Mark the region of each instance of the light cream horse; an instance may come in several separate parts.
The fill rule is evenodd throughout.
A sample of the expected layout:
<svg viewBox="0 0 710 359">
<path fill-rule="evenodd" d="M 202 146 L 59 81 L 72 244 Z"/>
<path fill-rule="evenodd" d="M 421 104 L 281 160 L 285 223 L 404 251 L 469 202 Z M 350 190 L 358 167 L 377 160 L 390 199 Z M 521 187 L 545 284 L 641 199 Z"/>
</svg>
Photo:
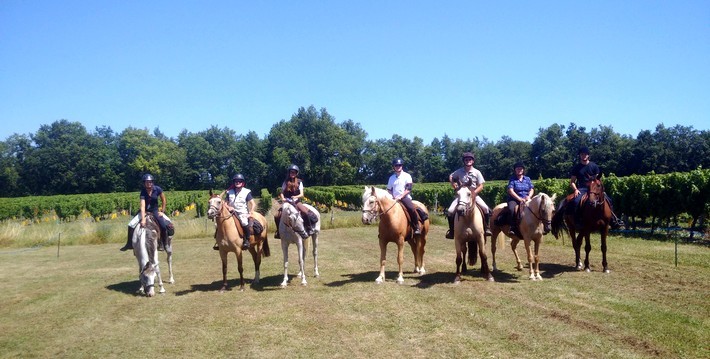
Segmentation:
<svg viewBox="0 0 710 359">
<path fill-rule="evenodd" d="M 210 191 L 209 207 L 207 212 L 208 218 L 215 219 L 217 227 L 216 238 L 222 263 L 223 285 L 219 292 L 225 291 L 228 285 L 227 280 L 227 262 L 229 252 L 235 253 L 238 263 L 238 270 L 240 278 L 240 291 L 244 291 L 244 284 L 242 254 L 243 234 L 241 225 L 237 226 L 235 217 L 231 214 L 223 203 L 221 196 L 214 194 Z M 261 225 L 263 229 L 260 234 L 252 234 L 251 243 L 249 250 L 254 261 L 255 267 L 255 276 L 252 284 L 258 284 L 260 280 L 260 267 L 262 256 L 266 257 L 270 256 L 270 252 L 268 242 L 268 225 L 264 216 L 257 212 L 253 212 L 254 221 L 258 221 Z"/>
<path fill-rule="evenodd" d="M 481 259 L 481 273 L 487 281 L 495 281 L 489 268 L 485 251 L 485 247 L 484 224 L 482 211 L 475 204 L 475 196 L 471 191 L 468 186 L 464 185 L 457 190 L 455 199 L 457 203 L 455 211 L 454 228 L 454 238 L 456 253 L 456 271 L 454 281 L 455 285 L 461 282 L 461 268 L 464 261 L 464 253 L 467 243 L 473 241 L 477 242 L 478 254 Z"/>
<path fill-rule="evenodd" d="M 404 241 L 408 241 L 414 255 L 415 265 L 414 271 L 419 274 L 425 274 L 424 261 L 424 249 L 430 224 L 429 218 L 421 226 L 421 234 L 411 236 L 413 231 L 409 224 L 404 207 L 396 201 L 392 197 L 387 191 L 379 188 L 366 186 L 362 196 L 363 204 L 362 223 L 367 224 L 372 224 L 379 218 L 379 225 L 380 267 L 380 273 L 376 280 L 378 284 L 384 282 L 387 244 L 393 242 L 397 244 L 398 252 L 397 259 L 399 270 L 397 284 L 404 284 L 402 265 L 403 266 Z M 413 201 L 415 205 L 428 214 L 426 207 L 421 202 Z"/>
<path fill-rule="evenodd" d="M 516 250 L 518 244 L 521 239 L 524 241 L 529 265 L 529 280 L 542 280 L 539 267 L 540 262 L 539 257 L 539 249 L 544 235 L 550 232 L 552 218 L 555 212 L 554 202 L 556 194 L 551 197 L 544 193 L 540 193 L 527 201 L 520 209 L 522 212 L 520 216 L 519 231 L 523 238 L 516 236 L 511 237 L 511 248 L 515 256 L 517 264 L 516 268 L 519 272 L 523 270 L 523 266 Z M 493 267 L 494 271 L 497 270 L 495 255 L 497 246 L 496 239 L 501 232 L 508 236 L 510 226 L 507 224 L 500 226 L 495 223 L 497 218 L 505 211 L 509 211 L 507 203 L 503 203 L 496 206 L 493 211 L 491 223 L 492 241 L 491 246 Z M 534 242 L 534 255 L 530 245 L 531 241 Z"/>
<path fill-rule="evenodd" d="M 159 265 L 158 252 L 158 242 L 160 235 L 160 227 L 153 215 L 148 213 L 146 216 L 146 223 L 145 227 L 137 226 L 132 235 L 132 243 L 134 255 L 136 257 L 139 268 L 139 273 L 140 287 L 137 292 L 152 298 L 155 294 L 154 288 L 157 276 L 157 282 L 160 288 L 158 293 L 165 293 Z M 170 266 L 170 283 L 175 282 L 172 278 L 172 266 Z M 172 248 L 170 248 L 169 256 L 172 252 Z"/>
<path fill-rule="evenodd" d="M 279 224 L 279 231 L 281 238 L 281 245 L 283 253 L 283 258 L 284 276 L 280 287 L 286 287 L 288 284 L 288 248 L 290 244 L 296 244 L 298 249 L 298 254 L 299 272 L 296 277 L 301 278 L 301 285 L 305 286 L 307 283 L 305 272 L 305 261 L 308 244 L 307 238 L 309 234 L 305 232 L 303 219 L 299 210 L 293 205 L 287 202 L 283 202 L 281 217 Z M 312 240 L 314 263 L 314 275 L 317 279 L 320 276 L 318 268 L 318 239 L 320 231 L 320 214 L 315 208 L 307 204 L 303 204 L 311 212 L 317 216 L 318 220 L 312 228 L 313 232 L 310 236 Z"/>
</svg>

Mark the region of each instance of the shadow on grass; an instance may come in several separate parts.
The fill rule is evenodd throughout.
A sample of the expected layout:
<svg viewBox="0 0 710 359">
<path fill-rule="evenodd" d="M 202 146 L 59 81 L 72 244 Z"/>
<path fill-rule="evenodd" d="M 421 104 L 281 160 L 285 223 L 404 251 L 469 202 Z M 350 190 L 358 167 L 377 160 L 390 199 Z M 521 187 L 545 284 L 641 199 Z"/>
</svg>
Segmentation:
<svg viewBox="0 0 710 359">
<path fill-rule="evenodd" d="M 129 281 L 108 285 L 106 289 L 126 294 L 133 295 L 138 295 L 137 291 L 141 284 L 139 280 L 135 280 L 133 281 Z"/>
</svg>

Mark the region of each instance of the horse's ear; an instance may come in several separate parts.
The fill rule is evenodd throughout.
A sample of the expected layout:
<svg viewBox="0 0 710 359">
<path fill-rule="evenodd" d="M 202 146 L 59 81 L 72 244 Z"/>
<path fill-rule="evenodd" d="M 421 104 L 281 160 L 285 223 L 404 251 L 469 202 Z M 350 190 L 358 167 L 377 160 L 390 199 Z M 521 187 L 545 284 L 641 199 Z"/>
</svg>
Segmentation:
<svg viewBox="0 0 710 359">
<path fill-rule="evenodd" d="M 210 197 L 214 196 L 213 195 L 213 190 L 211 189 L 210 188 L 209 193 Z"/>
<path fill-rule="evenodd" d="M 371 194 L 374 196 L 376 196 L 376 188 L 377 187 L 373 186 L 371 188 Z"/>
<path fill-rule="evenodd" d="M 555 192 L 551 198 L 552 201 L 554 202 L 556 199 L 557 195 Z"/>
</svg>

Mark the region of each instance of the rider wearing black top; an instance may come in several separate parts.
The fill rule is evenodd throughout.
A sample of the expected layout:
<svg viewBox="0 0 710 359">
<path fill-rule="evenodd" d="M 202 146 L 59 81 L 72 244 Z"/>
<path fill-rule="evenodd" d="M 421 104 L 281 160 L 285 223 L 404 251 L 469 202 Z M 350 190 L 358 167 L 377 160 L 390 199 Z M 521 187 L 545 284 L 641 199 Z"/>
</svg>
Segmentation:
<svg viewBox="0 0 710 359">
<path fill-rule="evenodd" d="M 579 206 L 579 203 L 583 195 L 587 193 L 589 189 L 589 182 L 601 176 L 601 171 L 598 165 L 589 159 L 589 149 L 586 147 L 581 147 L 578 151 L 579 163 L 575 164 L 570 171 L 570 186 L 574 191 L 575 196 L 573 201 L 572 206 L 567 206 L 567 214 L 575 213 L 575 219 L 578 224 L 580 221 L 576 210 Z M 609 225 L 614 229 L 620 228 L 622 223 L 614 213 L 612 202 L 609 196 L 605 192 L 605 198 L 608 202 L 610 206 L 612 217 Z"/>
</svg>

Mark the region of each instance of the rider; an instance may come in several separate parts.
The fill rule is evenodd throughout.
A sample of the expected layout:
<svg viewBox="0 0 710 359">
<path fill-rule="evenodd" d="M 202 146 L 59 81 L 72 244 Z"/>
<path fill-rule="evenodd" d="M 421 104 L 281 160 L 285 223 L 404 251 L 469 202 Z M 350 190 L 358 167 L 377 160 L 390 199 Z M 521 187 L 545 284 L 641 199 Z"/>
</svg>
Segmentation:
<svg viewBox="0 0 710 359">
<path fill-rule="evenodd" d="M 491 214 L 488 206 L 484 201 L 479 194 L 483 189 L 485 181 L 481 172 L 477 169 L 473 167 L 476 158 L 472 152 L 464 152 L 461 156 L 464 166 L 451 173 L 449 177 L 449 181 L 451 185 L 455 190 L 465 183 L 464 178 L 468 177 L 469 188 L 476 199 L 476 204 L 482 208 L 484 213 L 484 221 L 485 235 L 490 236 L 491 234 L 489 224 Z M 455 199 L 448 209 L 447 216 L 449 227 L 445 237 L 449 239 L 454 239 L 454 213 L 457 202 Z"/>
<path fill-rule="evenodd" d="M 151 212 L 153 216 L 157 221 L 161 229 L 161 241 L 159 241 L 159 249 L 162 250 L 163 246 L 163 237 L 162 233 L 167 232 L 168 237 L 174 235 L 174 226 L 168 217 L 164 214 L 166 209 L 167 204 L 165 195 L 161 187 L 154 185 L 154 177 L 150 174 L 145 174 L 142 178 L 144 186 L 140 193 L 140 212 L 128 223 L 128 237 L 126 245 L 119 250 L 124 251 L 132 249 L 132 236 L 136 225 L 140 222 L 141 227 L 144 227 L 146 223 L 146 212 Z M 158 199 L 160 199 L 161 205 L 158 205 Z"/>
<path fill-rule="evenodd" d="M 508 197 L 507 199 L 509 212 L 511 213 L 509 223 L 510 227 L 508 235 L 512 237 L 516 235 L 520 236 L 516 214 L 519 205 L 522 205 L 534 195 L 534 186 L 530 178 L 524 175 L 525 167 L 522 162 L 518 162 L 513 165 L 514 172 L 514 176 L 511 177 L 507 186 Z"/>
<path fill-rule="evenodd" d="M 387 186 L 387 190 L 395 200 L 399 200 L 403 204 L 410 216 L 410 222 L 415 234 L 421 234 L 421 229 L 416 211 L 410 195 L 413 185 L 412 176 L 403 170 L 403 160 L 400 158 L 395 158 L 392 162 L 394 173 L 389 178 Z"/>
<path fill-rule="evenodd" d="M 244 250 L 249 249 L 252 228 L 254 220 L 252 214 L 255 207 L 255 203 L 250 190 L 245 187 L 245 178 L 240 172 L 232 177 L 233 182 L 226 191 L 227 198 L 225 202 L 226 207 L 239 221 L 244 231 L 244 237 L 242 247 Z M 213 249 L 218 250 L 219 248 L 216 243 Z"/>
<path fill-rule="evenodd" d="M 288 167 L 286 177 L 282 185 L 280 194 L 279 195 L 281 202 L 287 202 L 293 205 L 301 212 L 304 223 L 304 227 L 305 231 L 298 234 L 304 239 L 313 234 L 314 233 L 313 228 L 317 221 L 317 217 L 310 214 L 308 209 L 300 200 L 304 195 L 304 188 L 303 183 L 298 176 L 300 171 L 299 166 L 292 164 Z M 279 228 L 280 218 L 283 210 L 280 208 L 275 216 L 276 230 L 274 237 L 278 239 L 280 238 Z"/>
<path fill-rule="evenodd" d="M 595 162 L 591 161 L 589 149 L 585 146 L 579 148 L 577 153 L 579 159 L 579 163 L 575 164 L 570 171 L 570 186 L 574 192 L 574 199 L 571 206 L 566 206 L 566 214 L 575 214 L 575 220 L 578 225 L 581 221 L 577 209 L 583 195 L 587 193 L 589 188 L 589 182 L 597 178 L 601 175 L 601 171 Z M 605 197 L 610 206 L 612 217 L 610 223 L 611 229 L 619 229 L 624 223 L 614 214 L 611 200 L 605 192 Z"/>
</svg>

